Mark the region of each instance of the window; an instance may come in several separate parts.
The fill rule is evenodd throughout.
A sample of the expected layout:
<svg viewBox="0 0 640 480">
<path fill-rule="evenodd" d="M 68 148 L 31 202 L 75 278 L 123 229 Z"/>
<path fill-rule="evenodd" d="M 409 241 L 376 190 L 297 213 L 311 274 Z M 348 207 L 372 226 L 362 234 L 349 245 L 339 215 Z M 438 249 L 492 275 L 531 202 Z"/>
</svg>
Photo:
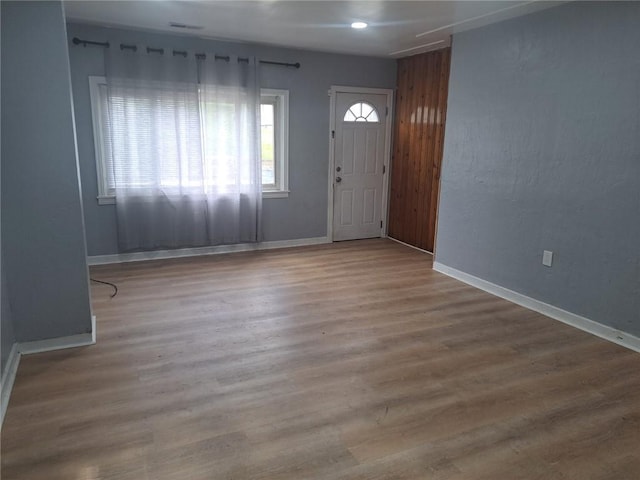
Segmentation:
<svg viewBox="0 0 640 480">
<path fill-rule="evenodd" d="M 269 90 L 263 89 L 261 93 L 260 126 L 261 130 L 262 184 L 263 198 L 288 197 L 288 90 Z M 106 133 L 113 127 L 109 123 L 108 108 L 119 109 L 119 102 L 115 98 L 109 106 L 105 77 L 89 77 L 98 183 L 98 204 L 115 204 L 114 192 L 118 173 L 113 171 L 108 160 L 112 156 L 111 145 L 104 141 Z M 140 158 L 133 162 L 140 171 L 140 186 L 144 186 L 145 178 L 144 173 L 145 167 L 152 169 L 156 168 L 158 163 L 174 164 L 176 162 L 163 162 L 162 151 L 153 156 L 141 152 Z M 215 111 L 215 116 L 233 117 L 234 111 L 226 111 L 234 106 L 218 103 L 213 110 L 210 105 L 206 112 Z M 211 181 L 216 184 L 220 182 L 224 183 L 224 178 L 229 175 L 233 176 L 235 172 L 211 172 Z M 197 112 L 180 112 L 180 123 L 188 124 L 197 116 Z M 176 181 L 175 172 L 168 171 L 161 178 L 162 184 L 171 185 Z M 151 108 L 154 99 L 138 98 L 136 104 L 136 108 Z M 167 132 L 156 132 L 160 137 L 168 140 L 177 133 L 173 129 Z M 204 123 L 221 124 L 225 121 L 214 122 L 204 118 Z M 206 102 L 205 98 L 194 98 L 195 105 L 199 102 Z M 180 182 L 184 185 L 188 179 L 181 178 Z M 206 152 L 213 150 L 204 145 Z M 156 165 L 152 165 L 152 156 Z M 126 152 L 130 157 L 133 152 Z"/>
<path fill-rule="evenodd" d="M 379 117 L 377 112 L 373 106 L 365 102 L 359 102 L 352 105 L 347 111 L 344 116 L 343 121 L 346 122 L 370 122 L 374 123 L 379 122 Z"/>
<path fill-rule="evenodd" d="M 261 117 L 260 122 L 261 132 L 262 185 L 264 198 L 284 197 L 288 196 L 288 90 L 261 89 Z"/>
</svg>

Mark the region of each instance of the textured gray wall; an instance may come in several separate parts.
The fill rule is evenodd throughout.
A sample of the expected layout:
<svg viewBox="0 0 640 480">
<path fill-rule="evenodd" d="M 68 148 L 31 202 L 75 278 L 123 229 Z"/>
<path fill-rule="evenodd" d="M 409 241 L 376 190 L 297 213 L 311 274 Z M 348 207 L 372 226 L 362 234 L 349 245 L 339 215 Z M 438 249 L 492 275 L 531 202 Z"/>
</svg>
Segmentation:
<svg viewBox="0 0 640 480">
<path fill-rule="evenodd" d="M 216 52 L 221 54 L 252 55 L 260 58 L 288 62 L 300 62 L 303 66 L 300 70 L 266 66 L 261 69 L 261 87 L 266 88 L 288 89 L 290 93 L 290 117 L 289 184 L 291 192 L 287 199 L 265 199 L 263 203 L 263 231 L 265 240 L 278 240 L 326 236 L 329 106 L 328 90 L 332 84 L 387 88 L 394 88 L 396 78 L 396 66 L 394 60 L 329 54 L 237 43 L 220 42 L 176 35 L 167 35 L 97 27 L 70 23 L 68 27 L 69 40 L 73 37 L 102 41 L 108 40 L 114 44 L 129 43 Z M 115 206 L 97 206 L 97 184 L 88 81 L 88 75 L 104 75 L 103 54 L 100 48 L 70 46 L 71 69 L 76 118 L 78 144 L 89 255 L 118 253 L 115 213 Z"/>
<path fill-rule="evenodd" d="M 1 234 L 0 236 L 0 324 L 0 375 L 4 374 L 4 369 L 11 349 L 15 341 L 15 337 L 13 329 L 13 325 L 7 291 L 7 285 L 5 280 L 3 256 L 1 245 Z M 2 10 L 0 7 L 0 24 L 1 22 L 1 14 Z M 1 148 L 0 150 L 0 166 L 1 164 Z M 1 61 L 0 63 L 0 73 L 1 71 Z M 0 169 L 0 179 L 1 177 L 1 167 Z M 0 118 L 0 126 L 1 124 L 1 116 Z M 0 234 L 1 232 L 1 224 L 0 226 Z"/>
<path fill-rule="evenodd" d="M 640 335 L 640 69 L 640 3 L 586 3 L 573 3 L 454 36 L 436 252 L 438 262 L 634 335 Z M 541 265 L 542 249 L 555 251 L 553 268 Z"/>
<path fill-rule="evenodd" d="M 30 341 L 90 332 L 91 321 L 83 221 L 79 184 L 66 34 L 62 4 L 58 2 L 2 2 L 1 62 L 2 166 L 2 247 L 4 251 L 4 272 L 9 285 L 9 294 L 17 341 Z"/>
<path fill-rule="evenodd" d="M 1 282 L 0 288 L 1 292 L 0 333 L 1 341 L 0 350 L 1 348 L 0 374 L 4 373 L 4 369 L 10 352 L 12 347 L 15 342 L 15 337 L 12 319 L 7 286 L 4 269 L 0 272 Z"/>
</svg>

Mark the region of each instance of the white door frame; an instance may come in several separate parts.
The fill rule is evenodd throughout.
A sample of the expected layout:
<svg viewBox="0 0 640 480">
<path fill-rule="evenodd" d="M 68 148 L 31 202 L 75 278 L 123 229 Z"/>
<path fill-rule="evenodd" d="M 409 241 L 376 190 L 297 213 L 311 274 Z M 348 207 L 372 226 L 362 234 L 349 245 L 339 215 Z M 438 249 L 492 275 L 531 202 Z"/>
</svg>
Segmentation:
<svg viewBox="0 0 640 480">
<path fill-rule="evenodd" d="M 383 164 L 385 167 L 385 173 L 383 176 L 383 191 L 381 212 L 383 219 L 383 225 L 381 231 L 381 237 L 387 237 L 388 211 L 388 207 L 390 191 L 390 184 L 389 180 L 391 172 L 391 136 L 393 121 L 393 109 L 394 89 L 389 89 L 342 86 L 338 86 L 332 85 L 328 93 L 330 97 L 330 114 L 329 145 L 328 191 L 327 226 L 327 237 L 329 241 L 333 241 L 334 188 L 335 170 L 335 140 L 334 136 L 335 128 L 336 101 L 337 93 L 357 93 L 386 95 L 387 99 L 386 106 L 388 114 L 385 117 L 385 143 Z"/>
</svg>

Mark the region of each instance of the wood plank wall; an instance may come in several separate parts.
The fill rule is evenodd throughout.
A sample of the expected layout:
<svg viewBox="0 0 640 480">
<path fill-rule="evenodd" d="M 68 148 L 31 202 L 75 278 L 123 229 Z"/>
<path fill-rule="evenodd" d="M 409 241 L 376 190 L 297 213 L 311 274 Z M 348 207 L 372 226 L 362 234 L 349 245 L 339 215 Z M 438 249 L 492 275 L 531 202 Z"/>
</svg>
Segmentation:
<svg viewBox="0 0 640 480">
<path fill-rule="evenodd" d="M 428 251 L 433 252 L 435 238 L 440 174 L 442 158 L 450 63 L 450 48 L 399 59 L 394 132 L 389 222 L 389 236 Z"/>
</svg>

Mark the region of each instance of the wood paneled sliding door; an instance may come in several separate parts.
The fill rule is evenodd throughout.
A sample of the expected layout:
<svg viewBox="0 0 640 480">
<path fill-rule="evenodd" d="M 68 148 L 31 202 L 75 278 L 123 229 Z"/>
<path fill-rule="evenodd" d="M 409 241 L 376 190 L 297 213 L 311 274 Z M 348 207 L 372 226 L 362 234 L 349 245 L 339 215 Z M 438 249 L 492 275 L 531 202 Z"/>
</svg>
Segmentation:
<svg viewBox="0 0 640 480">
<path fill-rule="evenodd" d="M 433 251 L 435 237 L 437 206 L 443 147 L 450 63 L 450 48 L 399 59 L 393 149 L 389 222 L 389 236 L 428 251 Z"/>
</svg>

